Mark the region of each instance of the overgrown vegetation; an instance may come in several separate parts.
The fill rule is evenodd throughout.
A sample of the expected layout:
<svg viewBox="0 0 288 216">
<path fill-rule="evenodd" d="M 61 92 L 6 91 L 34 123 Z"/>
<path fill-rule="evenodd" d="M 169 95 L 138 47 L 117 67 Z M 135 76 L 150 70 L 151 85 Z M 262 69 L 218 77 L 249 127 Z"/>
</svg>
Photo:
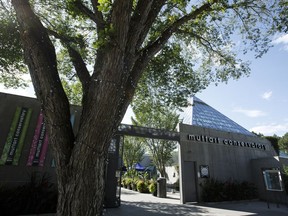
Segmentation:
<svg viewBox="0 0 288 216">
<path fill-rule="evenodd" d="M 222 182 L 212 178 L 211 179 L 207 179 L 202 185 L 201 183 L 202 191 L 202 201 L 207 202 L 219 202 L 224 201 L 245 200 L 253 199 L 257 198 L 257 190 L 254 184 L 247 182 L 228 181 Z"/>
<path fill-rule="evenodd" d="M 57 200 L 57 190 L 56 185 L 50 182 L 50 177 L 45 173 L 33 172 L 30 177 L 30 181 L 23 185 L 16 187 L 12 188 L 8 188 L 3 185 L 0 188 L 0 209 L 1 215 L 9 216 L 18 215 L 31 214 L 52 213 L 56 212 Z"/>
<path fill-rule="evenodd" d="M 283 166 L 284 172 L 282 174 L 283 182 L 286 193 L 288 196 L 288 166 L 283 165 L 285 166 Z"/>
</svg>

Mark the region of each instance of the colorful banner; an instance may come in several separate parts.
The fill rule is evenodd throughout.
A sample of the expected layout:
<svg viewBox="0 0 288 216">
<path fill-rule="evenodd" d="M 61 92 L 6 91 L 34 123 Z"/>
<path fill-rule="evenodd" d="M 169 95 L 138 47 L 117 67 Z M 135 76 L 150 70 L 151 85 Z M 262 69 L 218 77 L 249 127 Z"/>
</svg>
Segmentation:
<svg viewBox="0 0 288 216">
<path fill-rule="evenodd" d="M 36 129 L 35 129 L 33 138 L 27 163 L 27 166 L 31 166 L 33 165 L 38 166 L 43 166 L 44 164 L 45 159 L 48 147 L 48 136 L 46 132 L 46 126 L 44 120 L 43 114 L 42 111 L 39 115 L 37 122 Z"/>
<path fill-rule="evenodd" d="M 32 109 L 23 107 L 17 107 L 10 127 L 10 131 L 9 131 L 0 161 L 0 165 L 6 164 L 7 165 L 18 165 L 24 142 L 29 124 L 32 112 Z"/>
<path fill-rule="evenodd" d="M 42 112 L 40 112 L 37 122 L 36 129 L 35 129 L 33 138 L 27 163 L 27 166 L 44 166 L 44 164 L 48 148 L 49 140 L 48 141 L 48 136 L 46 132 L 46 126 L 44 120 L 44 116 Z M 75 119 L 75 115 L 73 113 L 70 118 L 71 123 L 73 128 Z"/>
</svg>

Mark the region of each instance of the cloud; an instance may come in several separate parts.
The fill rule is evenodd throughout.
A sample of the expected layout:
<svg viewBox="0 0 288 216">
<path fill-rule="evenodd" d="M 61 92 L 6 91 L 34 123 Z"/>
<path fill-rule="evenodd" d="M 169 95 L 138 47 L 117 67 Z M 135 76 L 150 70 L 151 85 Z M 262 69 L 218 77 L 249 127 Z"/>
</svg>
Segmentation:
<svg viewBox="0 0 288 216">
<path fill-rule="evenodd" d="M 288 123 L 281 124 L 271 123 L 270 124 L 260 125 L 254 127 L 249 130 L 257 133 L 261 133 L 267 136 L 268 135 L 273 135 L 275 134 L 279 136 L 283 136 L 284 134 L 288 132 Z"/>
<path fill-rule="evenodd" d="M 263 99 L 268 100 L 270 99 L 272 95 L 272 91 L 268 91 L 264 93 L 263 92 L 262 97 Z"/>
<path fill-rule="evenodd" d="M 288 34 L 283 34 L 276 36 L 276 37 L 272 42 L 273 44 L 280 45 L 284 45 L 284 50 L 288 51 Z"/>
<path fill-rule="evenodd" d="M 236 108 L 232 111 L 235 112 L 241 113 L 249 117 L 256 118 L 256 117 L 265 116 L 268 114 L 260 110 L 255 110 L 257 109 L 252 110 L 240 108 Z"/>
</svg>

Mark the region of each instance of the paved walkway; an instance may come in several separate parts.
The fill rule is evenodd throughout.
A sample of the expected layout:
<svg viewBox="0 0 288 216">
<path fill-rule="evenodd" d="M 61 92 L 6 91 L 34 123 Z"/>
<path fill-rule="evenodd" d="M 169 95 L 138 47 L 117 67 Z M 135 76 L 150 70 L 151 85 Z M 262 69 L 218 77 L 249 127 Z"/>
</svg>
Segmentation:
<svg viewBox="0 0 288 216">
<path fill-rule="evenodd" d="M 111 208 L 105 210 L 105 216 L 171 216 L 175 215 L 192 216 L 244 216 L 248 215 L 259 216 L 288 216 L 288 206 L 279 206 L 279 208 L 274 204 L 270 204 L 269 210 L 265 202 L 252 201 L 254 202 L 232 202 L 212 204 L 208 206 L 203 206 L 196 204 L 186 204 L 184 205 L 180 204 L 179 197 L 169 193 L 167 198 L 159 198 L 155 197 L 150 194 L 143 194 L 125 189 L 122 189 L 121 198 L 122 202 L 120 208 Z"/>
</svg>

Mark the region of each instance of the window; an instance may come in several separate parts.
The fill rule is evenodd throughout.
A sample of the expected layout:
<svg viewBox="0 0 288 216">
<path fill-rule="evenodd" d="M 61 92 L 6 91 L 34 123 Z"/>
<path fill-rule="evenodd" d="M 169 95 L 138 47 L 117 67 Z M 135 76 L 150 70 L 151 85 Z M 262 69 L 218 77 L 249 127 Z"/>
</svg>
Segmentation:
<svg viewBox="0 0 288 216">
<path fill-rule="evenodd" d="M 280 171 L 275 169 L 276 170 L 267 170 L 263 171 L 263 175 L 265 183 L 266 189 L 266 190 L 273 191 L 283 191 L 281 175 Z"/>
</svg>

